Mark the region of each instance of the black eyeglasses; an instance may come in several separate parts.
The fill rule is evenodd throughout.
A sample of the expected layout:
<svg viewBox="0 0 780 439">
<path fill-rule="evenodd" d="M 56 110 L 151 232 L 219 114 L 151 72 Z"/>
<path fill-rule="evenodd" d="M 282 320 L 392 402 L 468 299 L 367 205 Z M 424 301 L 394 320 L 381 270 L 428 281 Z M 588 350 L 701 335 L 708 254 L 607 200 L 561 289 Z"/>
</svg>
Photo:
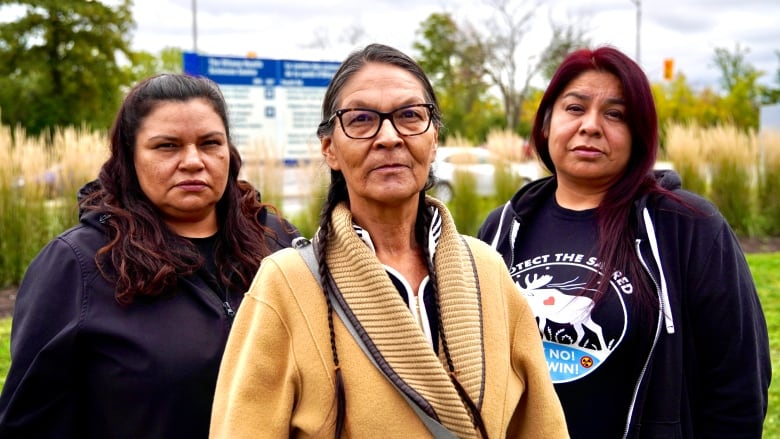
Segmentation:
<svg viewBox="0 0 780 439">
<path fill-rule="evenodd" d="M 334 119 L 338 118 L 343 131 L 347 137 L 354 139 L 369 139 L 377 135 L 384 120 L 388 119 L 399 134 L 405 136 L 411 136 L 423 134 L 428 130 L 431 124 L 432 114 L 435 107 L 433 103 L 423 103 L 421 104 L 413 104 L 400 107 L 390 112 L 380 112 L 374 109 L 362 108 L 353 108 L 339 109 L 326 121 L 319 125 L 324 126 L 330 124 Z"/>
</svg>

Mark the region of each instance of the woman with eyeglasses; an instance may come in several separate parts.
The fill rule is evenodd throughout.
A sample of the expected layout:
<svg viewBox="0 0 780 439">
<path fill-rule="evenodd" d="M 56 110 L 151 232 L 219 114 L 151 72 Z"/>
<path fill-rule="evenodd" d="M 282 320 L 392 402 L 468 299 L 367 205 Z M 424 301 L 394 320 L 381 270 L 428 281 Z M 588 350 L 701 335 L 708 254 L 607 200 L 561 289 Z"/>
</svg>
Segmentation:
<svg viewBox="0 0 780 439">
<path fill-rule="evenodd" d="M 313 243 L 279 252 L 264 261 L 237 316 L 221 368 L 212 417 L 211 438 L 311 437 L 398 438 L 440 437 L 481 438 L 568 438 L 561 407 L 554 393 L 531 310 L 517 291 L 501 258 L 485 244 L 459 234 L 445 205 L 425 194 L 432 183 L 431 167 L 442 123 L 432 86 L 419 65 L 401 51 L 374 43 L 349 55 L 335 75 L 323 99 L 323 120 L 318 129 L 322 153 L 331 171 L 331 182 Z"/>
</svg>

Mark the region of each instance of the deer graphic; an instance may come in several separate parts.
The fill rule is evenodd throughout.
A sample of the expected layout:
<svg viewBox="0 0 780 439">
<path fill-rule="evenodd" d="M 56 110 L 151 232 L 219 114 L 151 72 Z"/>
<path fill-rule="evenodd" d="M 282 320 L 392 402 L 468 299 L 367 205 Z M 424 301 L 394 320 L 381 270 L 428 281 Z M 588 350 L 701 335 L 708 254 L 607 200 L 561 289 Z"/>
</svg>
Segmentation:
<svg viewBox="0 0 780 439">
<path fill-rule="evenodd" d="M 576 333 L 578 345 L 582 346 L 586 328 L 591 331 L 598 337 L 599 349 L 607 348 L 601 327 L 592 320 L 590 311 L 594 303 L 591 298 L 580 295 L 571 295 L 561 292 L 559 288 L 571 289 L 576 287 L 581 289 L 583 283 L 575 284 L 573 280 L 562 284 L 549 284 L 553 277 L 549 275 L 540 275 L 534 274 L 531 280 L 527 274 L 525 278 L 525 287 L 516 282 L 517 286 L 521 293 L 525 295 L 534 313 L 539 318 L 538 327 L 543 335 L 548 320 L 561 324 L 571 324 Z"/>
</svg>

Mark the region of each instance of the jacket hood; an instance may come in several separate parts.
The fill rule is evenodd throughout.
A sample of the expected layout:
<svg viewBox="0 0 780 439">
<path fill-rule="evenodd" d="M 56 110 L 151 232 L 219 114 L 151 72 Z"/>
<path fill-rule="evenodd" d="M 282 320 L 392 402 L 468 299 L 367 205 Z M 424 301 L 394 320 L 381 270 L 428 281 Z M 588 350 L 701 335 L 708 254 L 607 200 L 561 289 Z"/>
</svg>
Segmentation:
<svg viewBox="0 0 780 439">
<path fill-rule="evenodd" d="M 682 184 L 680 175 L 674 170 L 654 170 L 653 174 L 657 183 L 663 188 L 669 190 L 676 190 L 681 188 Z"/>
<path fill-rule="evenodd" d="M 79 221 L 93 227 L 99 228 L 103 227 L 103 222 L 107 216 L 107 214 L 92 210 L 87 210 L 85 207 L 84 201 L 86 197 L 100 190 L 101 186 L 99 180 L 95 179 L 87 183 L 78 190 L 77 195 L 77 200 L 79 207 Z"/>
</svg>

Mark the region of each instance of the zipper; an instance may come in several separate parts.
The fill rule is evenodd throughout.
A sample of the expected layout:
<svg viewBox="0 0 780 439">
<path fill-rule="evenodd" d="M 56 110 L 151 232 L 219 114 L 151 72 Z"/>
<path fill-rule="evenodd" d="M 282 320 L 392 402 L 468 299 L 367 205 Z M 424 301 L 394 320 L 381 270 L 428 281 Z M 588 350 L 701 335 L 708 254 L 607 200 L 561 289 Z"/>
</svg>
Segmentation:
<svg viewBox="0 0 780 439">
<path fill-rule="evenodd" d="M 227 297 L 226 299 L 222 304 L 223 307 L 228 318 L 233 319 L 235 315 L 235 311 L 232 308 L 230 304 L 227 300 Z"/>
<path fill-rule="evenodd" d="M 661 329 L 663 325 L 664 313 L 664 305 L 661 299 L 661 293 L 659 284 L 641 253 L 640 247 L 641 239 L 635 239 L 635 250 L 641 264 L 650 277 L 652 281 L 659 299 L 659 314 L 655 336 L 634 388 L 622 438 L 626 439 L 628 435 L 635 408 L 639 390 L 645 376 L 651 358 L 653 354 L 658 341 L 660 338 Z"/>
<path fill-rule="evenodd" d="M 201 276 L 209 290 L 211 290 L 219 301 L 221 306 L 223 309 L 227 318 L 232 321 L 235 316 L 236 312 L 230 304 L 227 290 L 216 278 L 216 277 L 209 273 L 203 273 Z"/>
</svg>

